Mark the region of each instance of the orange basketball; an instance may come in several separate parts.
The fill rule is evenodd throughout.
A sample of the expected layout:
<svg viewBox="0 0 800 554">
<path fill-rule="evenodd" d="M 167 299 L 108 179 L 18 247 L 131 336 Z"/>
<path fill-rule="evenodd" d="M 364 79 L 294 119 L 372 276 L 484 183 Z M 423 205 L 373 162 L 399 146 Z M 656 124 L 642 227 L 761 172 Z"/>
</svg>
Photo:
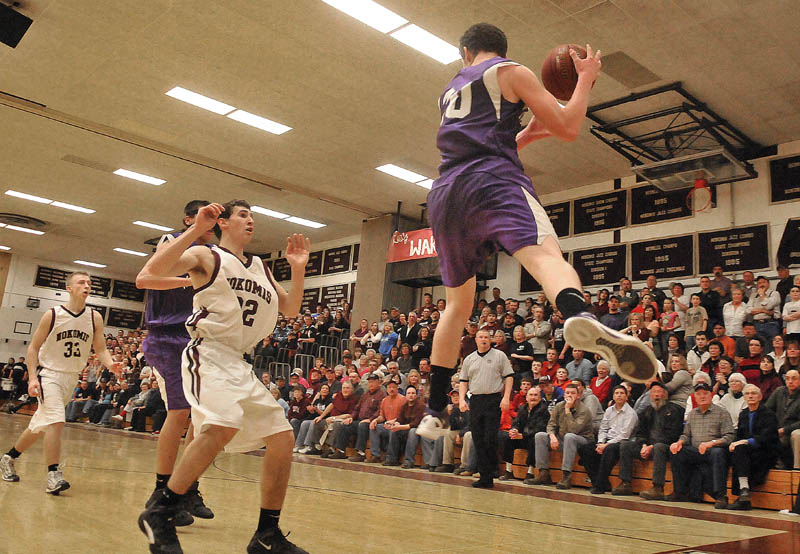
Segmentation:
<svg viewBox="0 0 800 554">
<path fill-rule="evenodd" d="M 568 101 L 571 97 L 577 84 L 578 78 L 574 63 L 569 53 L 570 48 L 574 49 L 578 54 L 580 58 L 586 58 L 586 50 L 578 45 L 565 44 L 555 47 L 547 56 L 541 69 L 541 79 L 545 88 L 559 100 Z"/>
</svg>

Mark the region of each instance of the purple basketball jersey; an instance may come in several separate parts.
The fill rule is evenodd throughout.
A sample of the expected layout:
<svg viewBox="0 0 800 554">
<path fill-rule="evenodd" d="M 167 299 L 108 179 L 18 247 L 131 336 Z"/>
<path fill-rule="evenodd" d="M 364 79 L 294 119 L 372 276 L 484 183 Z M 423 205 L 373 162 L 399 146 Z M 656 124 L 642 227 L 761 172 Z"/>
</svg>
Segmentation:
<svg viewBox="0 0 800 554">
<path fill-rule="evenodd" d="M 192 302 L 194 291 L 190 286 L 176 289 L 166 290 L 148 290 L 145 312 L 145 322 L 148 329 L 167 326 L 183 326 L 193 311 Z M 163 236 L 159 244 L 177 237 L 182 233 L 178 232 Z"/>
<path fill-rule="evenodd" d="M 523 167 L 517 152 L 516 135 L 522 128 L 520 118 L 525 109 L 524 102 L 511 103 L 502 97 L 497 76 L 499 67 L 519 64 L 502 57 L 495 57 L 479 64 L 462 69 L 446 87 L 439 100 L 442 117 L 441 124 L 437 137 L 437 145 L 441 153 L 442 159 L 439 169 L 440 175 L 432 187 L 450 184 L 460 174 L 476 172 L 488 172 L 503 178 L 530 182 L 524 174 Z"/>
</svg>

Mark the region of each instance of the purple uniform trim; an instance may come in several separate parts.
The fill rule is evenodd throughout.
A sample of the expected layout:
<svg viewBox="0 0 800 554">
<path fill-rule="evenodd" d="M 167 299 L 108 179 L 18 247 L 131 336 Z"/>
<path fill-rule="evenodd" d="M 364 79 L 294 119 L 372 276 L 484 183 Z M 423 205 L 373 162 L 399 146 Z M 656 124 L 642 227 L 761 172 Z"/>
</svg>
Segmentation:
<svg viewBox="0 0 800 554">
<path fill-rule="evenodd" d="M 148 364 L 156 368 L 164 381 L 167 399 L 168 410 L 189 409 L 190 405 L 185 397 L 183 389 L 181 365 L 181 355 L 190 339 L 185 327 L 171 326 L 169 327 L 157 327 L 149 331 L 147 339 L 142 345 L 142 350 L 145 355 Z"/>
</svg>

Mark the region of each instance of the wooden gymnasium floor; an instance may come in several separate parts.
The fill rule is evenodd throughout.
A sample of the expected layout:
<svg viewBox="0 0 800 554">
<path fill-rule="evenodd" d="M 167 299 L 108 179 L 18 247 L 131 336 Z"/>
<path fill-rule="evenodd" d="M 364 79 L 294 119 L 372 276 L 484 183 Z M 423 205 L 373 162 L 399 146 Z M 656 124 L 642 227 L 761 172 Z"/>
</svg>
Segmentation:
<svg viewBox="0 0 800 554">
<path fill-rule="evenodd" d="M 606 495 L 594 498 L 585 490 L 561 492 L 554 489 L 497 483 L 494 491 L 471 489 L 472 479 L 364 464 L 330 461 L 296 455 L 281 527 L 311 553 L 466 553 L 567 551 L 584 553 L 715 552 L 800 552 L 800 522 L 777 513 L 757 510 L 747 514 L 715 510 L 710 505 L 646 503 L 637 499 L 622 500 Z M 64 470 L 72 488 L 58 497 L 46 495 L 41 442 L 17 461 L 20 483 L 0 482 L 0 554 L 147 552 L 146 542 L 136 526 L 136 519 L 152 489 L 156 440 L 148 435 L 97 429 L 88 425 L 68 424 L 64 434 Z M 243 552 L 257 521 L 259 455 L 222 454 L 201 480 L 201 490 L 217 518 L 199 521 L 178 531 L 186 553 L 214 553 Z M 0 449 L 5 451 L 29 422 L 28 416 L 1 414 L 0 419 Z"/>
</svg>

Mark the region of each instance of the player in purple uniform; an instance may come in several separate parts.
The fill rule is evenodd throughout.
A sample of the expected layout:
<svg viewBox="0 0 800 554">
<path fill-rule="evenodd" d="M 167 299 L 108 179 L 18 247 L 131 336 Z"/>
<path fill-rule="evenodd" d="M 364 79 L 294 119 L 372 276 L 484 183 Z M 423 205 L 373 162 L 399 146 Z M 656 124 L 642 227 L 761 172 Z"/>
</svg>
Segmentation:
<svg viewBox="0 0 800 554">
<path fill-rule="evenodd" d="M 570 50 L 579 77 L 576 89 L 566 107 L 559 104 L 529 69 L 506 58 L 507 42 L 503 31 L 492 25 L 483 23 L 471 26 L 459 40 L 464 67 L 446 87 L 439 100 L 442 119 L 436 142 L 442 155 L 440 174 L 428 196 L 429 218 L 436 243 L 441 274 L 447 297 L 447 309 L 443 312 L 433 342 L 429 413 L 418 428 L 418 435 L 436 439 L 446 424 L 442 415 L 447 404 L 447 389 L 458 357 L 461 333 L 472 309 L 476 289 L 475 276 L 486 256 L 501 248 L 515 257 L 538 282 L 566 319 L 565 338 L 574 347 L 606 356 L 624 378 L 643 383 L 656 375 L 656 361 L 652 351 L 636 339 L 608 329 L 589 314 L 577 272 L 564 260 L 555 232 L 518 157 L 518 150 L 535 140 L 553 136 L 567 142 L 576 139 L 586 113 L 589 93 L 601 67 L 600 52 L 594 53 L 587 44 L 587 57 L 583 60 Z M 519 120 L 527 107 L 534 116 L 524 130 Z"/>
<path fill-rule="evenodd" d="M 148 289 L 145 317 L 148 335 L 142 346 L 148 364 L 155 368 L 167 409 L 167 417 L 159 435 L 157 446 L 156 483 L 155 490 L 146 504 L 150 504 L 158 491 L 166 485 L 172 473 L 177 457 L 182 435 L 190 414 L 190 406 L 185 397 L 182 383 L 181 356 L 190 339 L 185 324 L 192 312 L 193 291 L 190 277 L 155 277 L 146 272 L 147 266 L 138 275 L 136 281 L 137 287 Z M 213 518 L 214 514 L 204 503 L 196 481 L 185 498 L 185 509 L 176 515 L 176 525 L 188 525 L 194 522 L 192 516 L 207 519 Z M 200 208 L 210 203 L 204 200 L 193 200 L 185 205 L 183 222 L 186 229 L 192 225 Z M 196 244 L 207 244 L 212 238 L 214 232 L 210 230 L 197 239 Z M 163 236 L 157 248 L 180 236 L 179 232 Z M 189 426 L 184 445 L 189 445 L 193 438 L 193 426 Z"/>
</svg>

